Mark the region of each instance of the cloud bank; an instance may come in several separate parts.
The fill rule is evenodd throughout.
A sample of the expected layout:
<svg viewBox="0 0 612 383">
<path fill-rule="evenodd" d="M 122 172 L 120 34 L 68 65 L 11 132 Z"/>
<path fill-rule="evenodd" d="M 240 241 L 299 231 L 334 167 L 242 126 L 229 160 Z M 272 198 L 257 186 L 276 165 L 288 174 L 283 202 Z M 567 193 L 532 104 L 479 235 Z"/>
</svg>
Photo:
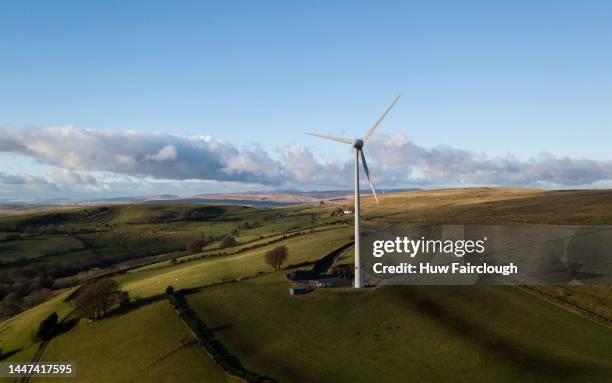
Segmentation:
<svg viewBox="0 0 612 383">
<path fill-rule="evenodd" d="M 196 180 L 255 185 L 272 188 L 347 188 L 351 186 L 353 167 L 348 146 L 342 160 L 323 162 L 317 160 L 309 148 L 296 146 L 283 147 L 278 153 L 270 153 L 258 147 L 238 147 L 230 143 L 207 136 L 185 136 L 127 131 L 123 132 L 91 131 L 70 127 L 30 128 L 0 127 L 0 153 L 11 153 L 29 157 L 53 169 L 46 177 L 9 174 L 4 168 L 0 173 L 0 193 L 15 193 L 21 190 L 74 191 L 84 193 L 99 193 L 110 192 L 117 187 L 117 181 L 101 180 L 94 174 L 104 173 L 130 180 L 131 185 L 158 180 Z M 608 183 L 612 180 L 612 161 L 598 161 L 587 159 L 554 156 L 544 153 L 524 161 L 511 155 L 492 157 L 452 147 L 423 148 L 412 141 L 404 134 L 377 134 L 367 143 L 366 152 L 377 185 L 387 187 L 487 186 L 579 187 Z"/>
<path fill-rule="evenodd" d="M 118 174 L 136 176 L 148 176 L 153 178 L 178 180 L 193 179 L 224 181 L 254 182 L 265 184 L 280 184 L 284 179 L 280 164 L 270 159 L 267 153 L 258 149 L 238 150 L 235 146 L 207 136 L 183 137 L 174 135 L 131 132 L 103 132 L 77 129 L 72 127 L 32 128 L 5 128 L 0 128 L 0 152 L 12 152 L 32 157 L 43 163 L 74 171 L 105 171 Z"/>
</svg>

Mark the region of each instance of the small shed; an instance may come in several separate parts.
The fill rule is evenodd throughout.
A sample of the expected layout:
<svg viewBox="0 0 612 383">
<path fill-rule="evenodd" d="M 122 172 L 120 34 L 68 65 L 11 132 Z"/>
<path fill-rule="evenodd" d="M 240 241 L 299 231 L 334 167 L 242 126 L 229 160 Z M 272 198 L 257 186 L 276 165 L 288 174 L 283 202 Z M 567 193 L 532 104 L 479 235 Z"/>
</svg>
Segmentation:
<svg viewBox="0 0 612 383">
<path fill-rule="evenodd" d="M 304 286 L 299 286 L 297 287 L 291 287 L 289 292 L 291 296 L 303 295 L 308 293 L 309 291 L 308 287 Z"/>
</svg>

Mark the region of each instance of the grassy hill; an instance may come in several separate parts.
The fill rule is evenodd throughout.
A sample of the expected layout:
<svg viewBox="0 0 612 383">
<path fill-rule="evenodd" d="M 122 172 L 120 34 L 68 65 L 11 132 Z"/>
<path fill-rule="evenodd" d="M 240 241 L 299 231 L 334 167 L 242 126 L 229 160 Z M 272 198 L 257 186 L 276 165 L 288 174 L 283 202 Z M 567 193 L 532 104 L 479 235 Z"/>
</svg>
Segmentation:
<svg viewBox="0 0 612 383">
<path fill-rule="evenodd" d="M 407 381 L 422 382 L 441 381 L 464 382 L 573 382 L 577 381 L 608 382 L 612 374 L 612 331 L 608 328 L 571 313 L 512 287 L 389 286 L 374 290 L 363 291 L 317 290 L 309 295 L 295 298 L 288 295 L 289 284 L 279 273 L 239 283 L 209 288 L 188 297 L 190 304 L 211 327 L 222 328 L 215 335 L 249 368 L 267 373 L 282 382 L 390 382 Z"/>
<path fill-rule="evenodd" d="M 263 236 L 286 233 L 293 230 L 337 223 L 343 219 L 329 216 L 326 210 L 304 212 L 304 207 L 277 209 L 258 209 L 239 206 L 165 205 L 153 205 L 145 204 L 87 208 L 0 218 L 0 273 L 5 273 L 26 266 L 27 262 L 14 263 L 15 260 L 39 257 L 35 262 L 37 266 L 50 267 L 60 263 L 71 255 L 84 249 L 90 250 L 91 254 L 82 257 L 115 261 L 180 250 L 191 240 L 207 238 L 214 247 L 223 236 L 236 235 L 240 242 L 248 242 Z"/>
<path fill-rule="evenodd" d="M 325 209 L 305 212 L 306 207 L 297 207 L 278 209 L 257 209 L 240 206 L 160 205 L 146 204 L 83 208 L 0 218 L 0 298 L 13 291 L 24 298 L 43 289 L 71 287 L 90 276 L 89 270 L 107 269 L 115 265 L 124 264 L 143 258 L 165 255 L 166 259 L 184 254 L 190 244 L 196 243 L 196 249 L 190 248 L 189 252 L 198 252 L 198 246 L 207 250 L 204 256 L 231 254 L 276 240 L 285 235 L 293 235 L 297 232 L 315 231 L 344 227 L 345 218 L 332 216 Z M 234 237 L 238 244 L 230 248 L 219 248 L 223 238 Z"/>
<path fill-rule="evenodd" d="M 51 341 L 41 361 L 75 361 L 78 378 L 53 379 L 59 382 L 131 382 L 135 381 L 182 382 L 227 382 L 226 376 L 205 353 L 193 338 L 167 301 L 159 301 L 136 309 L 126 314 L 116 315 L 92 324 L 82 320 L 79 325 L 68 333 L 60 335 Z M 45 381 L 49 379 L 33 379 L 32 382 Z"/>
<path fill-rule="evenodd" d="M 49 300 L 28 310 L 0 323 L 0 347 L 4 353 L 9 354 L 6 360 L 13 361 L 25 361 L 30 360 L 38 348 L 38 344 L 35 344 L 32 340 L 32 336 L 37 329 L 41 321 L 55 311 L 58 315 L 60 320 L 72 310 L 72 306 L 63 300 L 71 293 L 73 289 L 69 289 L 59 292 Z"/>
<path fill-rule="evenodd" d="M 119 261 L 183 250 L 188 242 L 205 239 L 200 253 L 177 253 L 178 264 L 167 260 L 146 265 L 114 277 L 133 299 L 133 308 L 90 324 L 83 320 L 74 328 L 53 338 L 41 359 L 48 361 L 75 360 L 80 381 L 191 381 L 220 382 L 228 380 L 187 331 L 167 302 L 156 299 L 169 284 L 177 289 L 194 288 L 248 276 L 254 279 L 195 289 L 187 299 L 220 340 L 247 368 L 283 381 L 401 381 L 506 382 L 575 381 L 608 382 L 612 377 L 612 329 L 541 297 L 513 287 L 457 287 L 391 286 L 363 291 L 348 289 L 320 289 L 306 296 L 289 297 L 285 271 L 273 273 L 263 261 L 263 253 L 278 245 L 288 245 L 290 255 L 285 265 L 313 261 L 350 240 L 352 217 L 331 213 L 348 205 L 343 202 L 265 209 L 230 206 L 175 205 L 128 205 L 68 210 L 0 218 L 0 287 L 28 289 L 59 270 L 105 267 Z M 371 197 L 364 198 L 364 227 L 368 230 L 391 223 L 487 223 L 612 224 L 612 191 L 551 191 L 479 188 L 409 192 L 384 195 L 381 205 L 374 205 Z M 0 323 L 0 346 L 4 353 L 14 351 L 8 360 L 29 360 L 39 347 L 30 340 L 40 321 L 55 310 L 62 317 L 73 309 L 64 299 L 70 291 L 65 289 L 51 299 Z M 552 297 L 612 319 L 612 296 L 610 286 L 548 286 L 537 288 Z M 223 248 L 221 240 L 232 235 L 239 244 Z M 338 262 L 348 264 L 353 258 L 350 250 Z"/>
<path fill-rule="evenodd" d="M 166 286 L 171 285 L 176 289 L 190 288 L 218 282 L 231 280 L 243 276 L 249 276 L 261 272 L 270 271 L 270 267 L 264 263 L 264 253 L 272 248 L 281 244 L 286 245 L 289 250 L 289 256 L 285 264 L 296 264 L 316 260 L 328 252 L 350 241 L 350 229 L 341 227 L 335 229 L 316 232 L 278 242 L 259 248 L 224 257 L 206 258 L 173 266 L 166 263 L 162 266 L 153 268 L 149 267 L 138 269 L 116 278 L 125 290 L 129 291 L 132 296 L 142 298 L 163 293 Z"/>
<path fill-rule="evenodd" d="M 548 191 L 532 189 L 484 188 L 463 188 L 419 191 L 389 194 L 382 197 L 380 205 L 376 205 L 371 197 L 364 200 L 364 215 L 371 220 L 381 222 L 467 224 L 507 224 L 522 223 L 545 224 L 612 224 L 612 190 L 568 190 Z"/>
</svg>

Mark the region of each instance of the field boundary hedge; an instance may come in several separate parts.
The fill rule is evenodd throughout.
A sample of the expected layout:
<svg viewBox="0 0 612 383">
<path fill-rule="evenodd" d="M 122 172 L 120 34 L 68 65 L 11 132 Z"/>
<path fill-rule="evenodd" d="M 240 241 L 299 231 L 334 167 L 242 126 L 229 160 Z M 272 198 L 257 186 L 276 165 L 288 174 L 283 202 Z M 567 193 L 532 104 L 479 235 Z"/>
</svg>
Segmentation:
<svg viewBox="0 0 612 383">
<path fill-rule="evenodd" d="M 579 305 L 568 301 L 546 292 L 537 289 L 527 285 L 517 285 L 518 288 L 542 299 L 562 307 L 569 311 L 572 311 L 589 319 L 602 324 L 612 327 L 612 320 L 604 315 L 597 313 Z"/>
<path fill-rule="evenodd" d="M 183 294 L 179 292 L 167 291 L 166 297 L 190 332 L 207 353 L 219 367 L 231 378 L 250 383 L 273 383 L 278 381 L 270 377 L 256 373 L 245 368 L 241 363 L 238 358 L 228 351 L 219 340 L 215 339 L 213 331 L 207 326 L 190 306 Z"/>
<path fill-rule="evenodd" d="M 210 251 L 210 253 L 204 252 L 192 255 L 188 255 L 179 258 L 179 263 L 191 262 L 203 259 L 227 256 L 236 255 L 252 250 L 261 248 L 290 239 L 298 237 L 331 230 L 338 230 L 338 228 L 333 227 L 331 228 L 326 228 L 318 230 L 309 229 L 295 232 L 288 234 L 282 234 L 274 235 L 273 237 L 279 236 L 279 237 L 266 242 L 262 242 L 247 246 L 241 247 L 237 250 L 233 251 L 220 251 L 212 253 L 213 249 L 206 251 Z M 259 241 L 258 239 L 242 243 L 239 246 Z"/>
</svg>

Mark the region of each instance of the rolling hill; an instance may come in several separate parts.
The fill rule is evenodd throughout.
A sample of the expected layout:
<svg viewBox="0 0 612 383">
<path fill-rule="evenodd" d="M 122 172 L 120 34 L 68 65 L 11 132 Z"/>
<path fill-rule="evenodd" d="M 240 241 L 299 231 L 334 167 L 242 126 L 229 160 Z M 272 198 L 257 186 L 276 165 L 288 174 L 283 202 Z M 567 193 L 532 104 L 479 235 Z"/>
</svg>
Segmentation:
<svg viewBox="0 0 612 383">
<path fill-rule="evenodd" d="M 82 318 L 76 327 L 51 339 L 40 359 L 46 361 L 73 360 L 77 365 L 78 376 L 88 382 L 145 380 L 150 381 L 227 381 L 228 377 L 186 328 L 163 295 L 168 284 L 174 286 L 218 339 L 245 367 L 281 381 L 311 382 L 334 381 L 399 381 L 506 382 L 575 381 L 608 382 L 612 377 L 612 327 L 570 308 L 570 304 L 611 320 L 612 296 L 610 286 L 545 286 L 535 292 L 508 286 L 389 286 L 361 291 L 349 289 L 318 289 L 306 296 L 290 297 L 287 290 L 296 284 L 285 279 L 285 270 L 274 272 L 263 261 L 264 252 L 284 244 L 290 251 L 285 266 L 291 269 L 308 266 L 328 252 L 351 241 L 351 218 L 338 213 L 350 202 L 338 201 L 270 209 L 235 206 L 177 205 L 124 205 L 39 213 L 0 219 L 0 238 L 3 284 L 22 283 L 42 269 L 48 278 L 56 268 L 65 271 L 74 266 L 76 274 L 64 277 L 79 285 L 86 281 L 77 266 L 106 268 L 129 259 L 151 259 L 151 264 L 139 264 L 112 276 L 131 297 L 131 307 L 92 323 Z M 364 198 L 365 230 L 392 223 L 483 223 L 608 224 L 612 222 L 612 191 L 552 191 L 482 188 L 478 189 L 454 189 L 386 194 L 381 205 L 374 205 L 371 198 Z M 57 291 L 51 299 L 0 323 L 0 344 L 6 360 L 27 360 L 34 355 L 39 345 L 31 340 L 31 333 L 48 314 L 56 310 L 62 317 L 73 309 L 65 299 L 71 290 Z M 234 237 L 238 243 L 224 248 L 223 238 Z M 186 244 L 197 240 L 198 251 L 186 251 Z M 338 263 L 351 263 L 349 251 Z M 171 258 L 145 258 L 167 252 Z M 83 259 L 98 262 L 90 266 Z M 96 365 L 108 372 L 96 372 Z"/>
</svg>

